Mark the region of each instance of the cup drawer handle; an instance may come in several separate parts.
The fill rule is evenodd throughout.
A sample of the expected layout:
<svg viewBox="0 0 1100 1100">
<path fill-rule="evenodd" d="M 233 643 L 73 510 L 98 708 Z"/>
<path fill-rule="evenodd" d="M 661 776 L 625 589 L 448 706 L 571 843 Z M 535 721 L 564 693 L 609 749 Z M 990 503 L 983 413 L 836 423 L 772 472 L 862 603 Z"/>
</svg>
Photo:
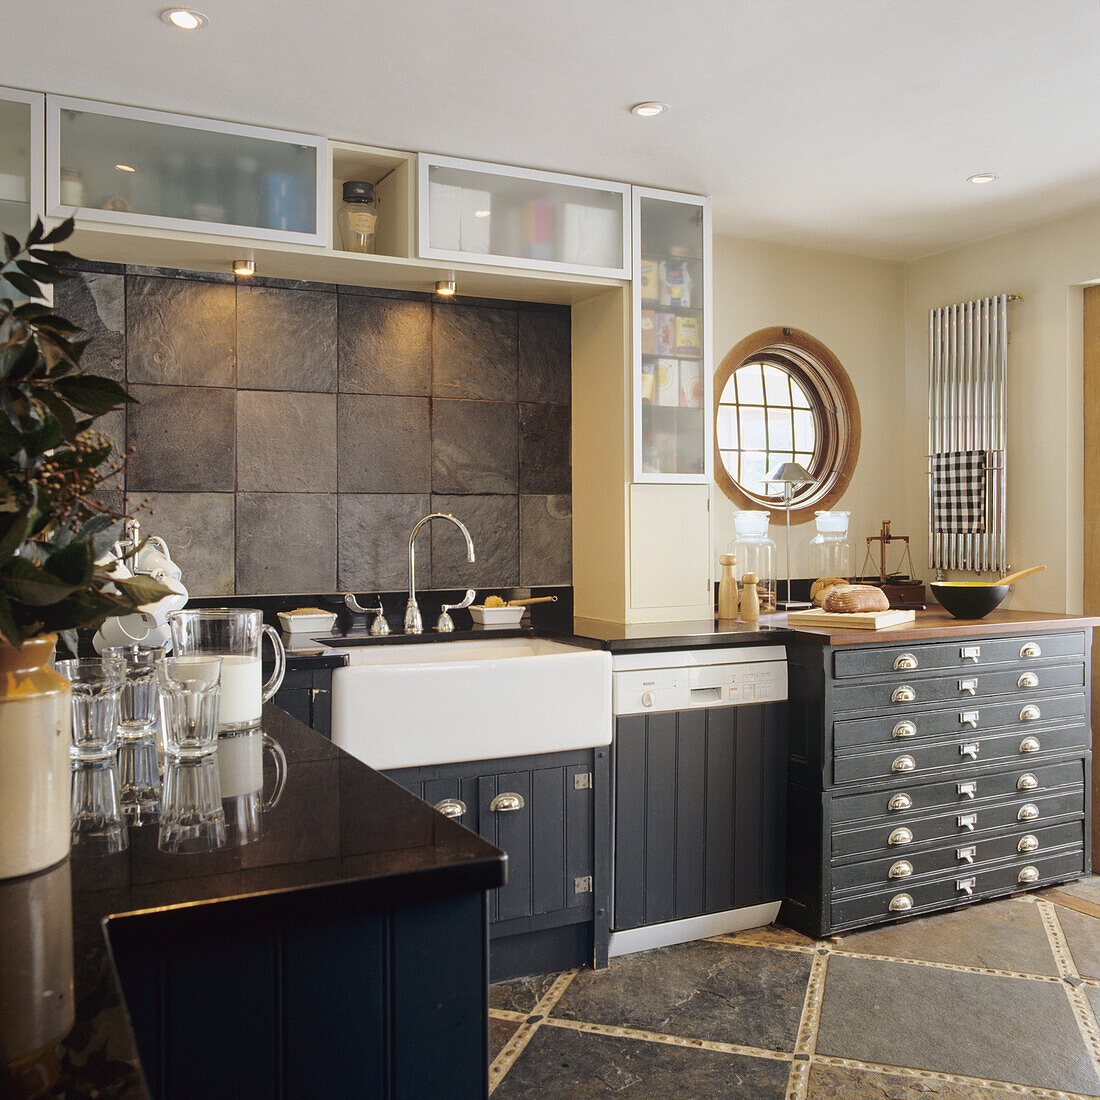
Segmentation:
<svg viewBox="0 0 1100 1100">
<path fill-rule="evenodd" d="M 1030 704 L 1023 707 L 1020 712 L 1019 721 L 1035 721 L 1041 719 L 1041 712 L 1039 706 Z"/>
<path fill-rule="evenodd" d="M 1034 642 L 1028 642 L 1021 647 L 1019 654 L 1021 658 L 1036 658 L 1041 656 L 1042 652 L 1040 646 Z"/>
<path fill-rule="evenodd" d="M 903 893 L 895 896 L 890 900 L 888 908 L 892 912 L 900 912 L 907 911 L 913 907 L 913 900 L 911 896 Z"/>
<path fill-rule="evenodd" d="M 1037 838 L 1034 834 L 1027 834 L 1019 840 L 1017 848 L 1018 852 L 1025 853 L 1036 851 L 1039 846 L 1039 842 Z"/>
<path fill-rule="evenodd" d="M 908 720 L 897 723 L 893 728 L 892 733 L 892 737 L 896 739 L 905 738 L 909 738 L 915 736 L 917 731 L 914 723 Z"/>
<path fill-rule="evenodd" d="M 888 810 L 893 811 L 898 811 L 910 809 L 912 805 L 911 797 L 904 793 L 897 793 L 890 798 L 888 804 Z"/>
<path fill-rule="evenodd" d="M 460 818 L 466 814 L 467 810 L 466 804 L 461 799 L 452 799 L 448 798 L 437 803 L 434 808 L 446 817 L 455 819 Z"/>
<path fill-rule="evenodd" d="M 1018 688 L 1034 688 L 1039 686 L 1039 678 L 1034 672 L 1024 672 L 1019 678 L 1017 684 Z"/>
<path fill-rule="evenodd" d="M 912 702 L 916 700 L 916 693 L 914 688 L 910 685 L 902 685 L 893 690 L 891 697 L 891 702 L 898 703 Z"/>
<path fill-rule="evenodd" d="M 913 839 L 913 833 L 907 828 L 898 828 L 891 832 L 887 842 L 889 846 L 898 846 L 911 843 Z"/>
<path fill-rule="evenodd" d="M 489 809 L 493 812 L 510 812 L 519 810 L 523 808 L 526 803 L 520 794 L 512 792 L 500 793 L 491 801 Z"/>
<path fill-rule="evenodd" d="M 897 671 L 904 670 L 910 670 L 918 668 L 918 661 L 915 655 L 907 652 L 900 655 L 893 661 L 893 669 Z"/>
<path fill-rule="evenodd" d="M 1021 869 L 1017 877 L 1019 882 L 1023 884 L 1029 884 L 1037 882 L 1040 876 L 1038 868 L 1032 865 L 1030 865 Z"/>
<path fill-rule="evenodd" d="M 1019 751 L 1022 754 L 1034 753 L 1040 751 L 1041 746 L 1039 740 L 1034 737 L 1030 736 L 1023 739 L 1020 744 Z"/>
<path fill-rule="evenodd" d="M 1019 777 L 1016 786 L 1018 790 L 1032 790 L 1037 788 L 1038 784 L 1036 776 L 1030 773 L 1025 773 Z"/>
<path fill-rule="evenodd" d="M 1039 816 L 1039 809 L 1035 804 L 1027 803 L 1020 808 L 1017 815 L 1017 820 L 1022 822 L 1036 820 Z"/>
<path fill-rule="evenodd" d="M 905 754 L 895 759 L 891 765 L 891 772 L 898 773 L 909 772 L 915 770 L 916 766 L 915 760 L 911 755 Z"/>
<path fill-rule="evenodd" d="M 913 866 L 908 860 L 899 860 L 892 865 L 889 870 L 888 875 L 889 879 L 896 879 L 908 877 L 913 874 Z"/>
</svg>

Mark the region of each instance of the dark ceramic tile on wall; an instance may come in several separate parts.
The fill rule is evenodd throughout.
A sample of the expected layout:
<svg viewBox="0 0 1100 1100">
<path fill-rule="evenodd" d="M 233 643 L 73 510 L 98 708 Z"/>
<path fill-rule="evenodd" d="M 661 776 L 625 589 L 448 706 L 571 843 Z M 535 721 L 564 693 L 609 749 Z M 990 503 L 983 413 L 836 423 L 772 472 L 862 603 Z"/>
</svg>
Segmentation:
<svg viewBox="0 0 1100 1100">
<path fill-rule="evenodd" d="M 347 295 L 341 297 L 339 308 L 339 364 L 340 388 L 342 392 L 412 396 L 428 396 L 431 391 L 431 305 L 426 302 Z"/>
<path fill-rule="evenodd" d="M 133 509 L 145 502 L 145 507 L 136 514 L 145 534 L 156 534 L 164 539 L 173 558 L 183 571 L 182 581 L 192 595 L 228 595 L 234 592 L 235 517 L 235 497 L 233 493 L 211 493 L 173 492 L 144 494 L 131 492 L 128 496 L 129 507 Z"/>
<path fill-rule="evenodd" d="M 548 312 L 523 310 L 518 313 L 518 396 L 521 401 L 569 404 L 571 392 L 571 314 L 567 310 Z"/>
<path fill-rule="evenodd" d="M 427 492 L 430 487 L 430 460 L 429 399 L 423 398 L 340 394 L 338 402 L 338 485 L 341 492 Z"/>
<path fill-rule="evenodd" d="M 519 407 L 520 426 L 519 477 L 520 492 L 529 493 L 571 493 L 571 412 L 569 406 L 542 403 L 536 404 L 522 403 Z"/>
<path fill-rule="evenodd" d="M 192 271 L 180 269 L 155 266 L 126 264 L 125 271 L 128 276 L 142 276 L 232 285 L 236 282 L 236 276 L 231 272 Z"/>
<path fill-rule="evenodd" d="M 310 492 L 335 492 L 337 477 L 337 398 L 334 394 L 253 391 L 241 390 L 237 397 L 237 487 L 239 491 Z"/>
<path fill-rule="evenodd" d="M 404 588 L 408 583 L 408 540 L 414 524 L 430 511 L 430 497 L 426 494 L 340 494 L 338 501 L 338 589 L 360 592 L 376 589 L 391 590 Z M 429 532 L 422 532 L 417 543 L 418 586 L 427 587 L 431 579 L 431 540 Z"/>
<path fill-rule="evenodd" d="M 558 584 L 567 585 L 572 583 L 571 535 L 571 497 L 567 495 L 519 495 L 520 563 L 519 584 L 525 586 Z"/>
<path fill-rule="evenodd" d="M 236 290 L 238 386 L 242 389 L 309 391 L 331 393 L 336 392 L 337 297 L 335 293 L 320 293 L 315 291 L 239 285 Z"/>
<path fill-rule="evenodd" d="M 517 312 L 508 310 L 435 303 L 433 307 L 432 342 L 432 394 L 437 397 L 515 401 L 517 396 Z"/>
<path fill-rule="evenodd" d="M 474 563 L 467 562 L 465 540 L 453 525 L 444 521 L 434 521 L 431 525 L 432 561 L 431 588 L 499 588 L 518 584 L 519 562 L 517 497 L 484 495 L 450 496 L 432 494 L 431 510 L 451 513 L 469 528 L 474 545 L 476 559 Z"/>
<path fill-rule="evenodd" d="M 238 493 L 237 498 L 236 564 L 236 588 L 238 593 L 267 594 L 333 591 L 336 586 L 336 496 L 331 494 L 309 493 Z"/>
<path fill-rule="evenodd" d="M 236 290 L 232 284 L 210 283 L 187 279 L 128 276 L 126 302 L 127 372 L 128 382 L 198 386 L 234 387 L 236 383 L 235 343 Z"/>
<path fill-rule="evenodd" d="M 127 469 L 127 488 L 132 490 L 197 491 L 233 491 L 236 474 L 235 449 L 236 391 L 198 387 L 130 385 L 128 390 L 140 403 L 129 407 L 127 414 L 127 443 L 136 449 Z"/>
<path fill-rule="evenodd" d="M 112 466 L 119 466 L 118 472 L 108 477 L 102 484 L 102 489 L 124 489 L 125 467 L 123 461 L 126 451 L 126 409 L 119 409 L 105 414 L 97 419 L 93 427 L 114 444 L 109 459 Z"/>
<path fill-rule="evenodd" d="M 121 381 L 125 379 L 125 277 L 119 274 L 81 272 L 55 286 L 53 302 L 58 313 L 83 330 L 82 337 L 92 340 L 81 357 L 82 370 Z"/>
<path fill-rule="evenodd" d="M 517 412 L 515 403 L 471 400 L 447 400 L 435 398 L 432 409 L 432 487 L 435 492 L 458 493 L 515 493 L 518 485 Z"/>
</svg>

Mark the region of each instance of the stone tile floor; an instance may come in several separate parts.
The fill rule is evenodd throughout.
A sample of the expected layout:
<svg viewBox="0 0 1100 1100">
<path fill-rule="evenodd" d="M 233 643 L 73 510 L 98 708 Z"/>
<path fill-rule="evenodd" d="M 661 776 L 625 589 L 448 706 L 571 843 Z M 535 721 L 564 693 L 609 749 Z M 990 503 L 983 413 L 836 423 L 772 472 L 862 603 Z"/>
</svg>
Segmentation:
<svg viewBox="0 0 1100 1100">
<path fill-rule="evenodd" d="M 496 1099 L 732 1097 L 798 1100 L 988 1100 L 1008 1096 L 1063 1098 L 1100 1095 L 1100 875 L 1070 885 L 820 941 L 774 926 L 619 958 L 606 971 L 577 970 L 492 986 L 490 1090 Z"/>
</svg>

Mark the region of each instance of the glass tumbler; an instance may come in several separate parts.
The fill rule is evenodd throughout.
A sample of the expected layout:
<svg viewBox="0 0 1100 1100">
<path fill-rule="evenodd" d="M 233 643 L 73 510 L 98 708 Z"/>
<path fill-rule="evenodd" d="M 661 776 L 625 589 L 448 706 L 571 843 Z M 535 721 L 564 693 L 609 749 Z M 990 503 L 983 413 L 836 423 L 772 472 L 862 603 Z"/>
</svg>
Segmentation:
<svg viewBox="0 0 1100 1100">
<path fill-rule="evenodd" d="M 212 755 L 188 758 L 170 758 L 166 761 L 162 803 L 158 837 L 158 849 L 172 853 L 194 853 L 211 851 L 226 845 L 226 829 L 217 762 Z"/>
<path fill-rule="evenodd" d="M 101 761 L 112 757 L 117 747 L 119 704 L 125 676 L 124 662 L 118 657 L 64 659 L 56 663 L 56 671 L 71 682 L 72 730 L 72 743 L 69 756 L 78 761 Z"/>
<path fill-rule="evenodd" d="M 153 739 L 157 718 L 157 695 L 156 662 L 166 656 L 164 648 L 159 646 L 127 645 L 106 648 L 101 655 L 105 658 L 116 658 L 123 661 L 125 673 L 119 704 L 119 738 L 124 741 Z"/>
<path fill-rule="evenodd" d="M 189 758 L 206 756 L 216 751 L 222 674 L 222 658 L 192 656 L 160 659 L 156 666 L 162 736 L 168 757 Z"/>
</svg>

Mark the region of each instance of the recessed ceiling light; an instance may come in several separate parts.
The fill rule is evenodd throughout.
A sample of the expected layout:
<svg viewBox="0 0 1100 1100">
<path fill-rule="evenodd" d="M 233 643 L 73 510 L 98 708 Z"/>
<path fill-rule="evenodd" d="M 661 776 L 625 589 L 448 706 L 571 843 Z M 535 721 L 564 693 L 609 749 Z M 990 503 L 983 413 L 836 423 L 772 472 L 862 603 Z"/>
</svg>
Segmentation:
<svg viewBox="0 0 1100 1100">
<path fill-rule="evenodd" d="M 654 101 L 647 101 L 635 104 L 631 108 L 631 112 L 637 116 L 646 117 L 653 117 L 664 113 L 669 109 L 669 105 L 665 103 Z"/>
<path fill-rule="evenodd" d="M 210 22 L 207 16 L 193 9 L 179 8 L 169 8 L 161 11 L 160 16 L 163 21 L 177 28 L 187 30 L 196 30 Z"/>
<path fill-rule="evenodd" d="M 136 171 L 136 169 L 128 164 L 118 163 L 114 165 L 115 170 L 123 172 L 132 173 Z"/>
<path fill-rule="evenodd" d="M 236 276 L 251 276 L 255 274 L 255 261 L 250 259 L 238 259 L 233 262 L 233 271 Z"/>
<path fill-rule="evenodd" d="M 980 173 L 969 176 L 967 181 L 973 184 L 983 184 L 990 183 L 996 180 L 997 176 L 991 173 Z"/>
</svg>

